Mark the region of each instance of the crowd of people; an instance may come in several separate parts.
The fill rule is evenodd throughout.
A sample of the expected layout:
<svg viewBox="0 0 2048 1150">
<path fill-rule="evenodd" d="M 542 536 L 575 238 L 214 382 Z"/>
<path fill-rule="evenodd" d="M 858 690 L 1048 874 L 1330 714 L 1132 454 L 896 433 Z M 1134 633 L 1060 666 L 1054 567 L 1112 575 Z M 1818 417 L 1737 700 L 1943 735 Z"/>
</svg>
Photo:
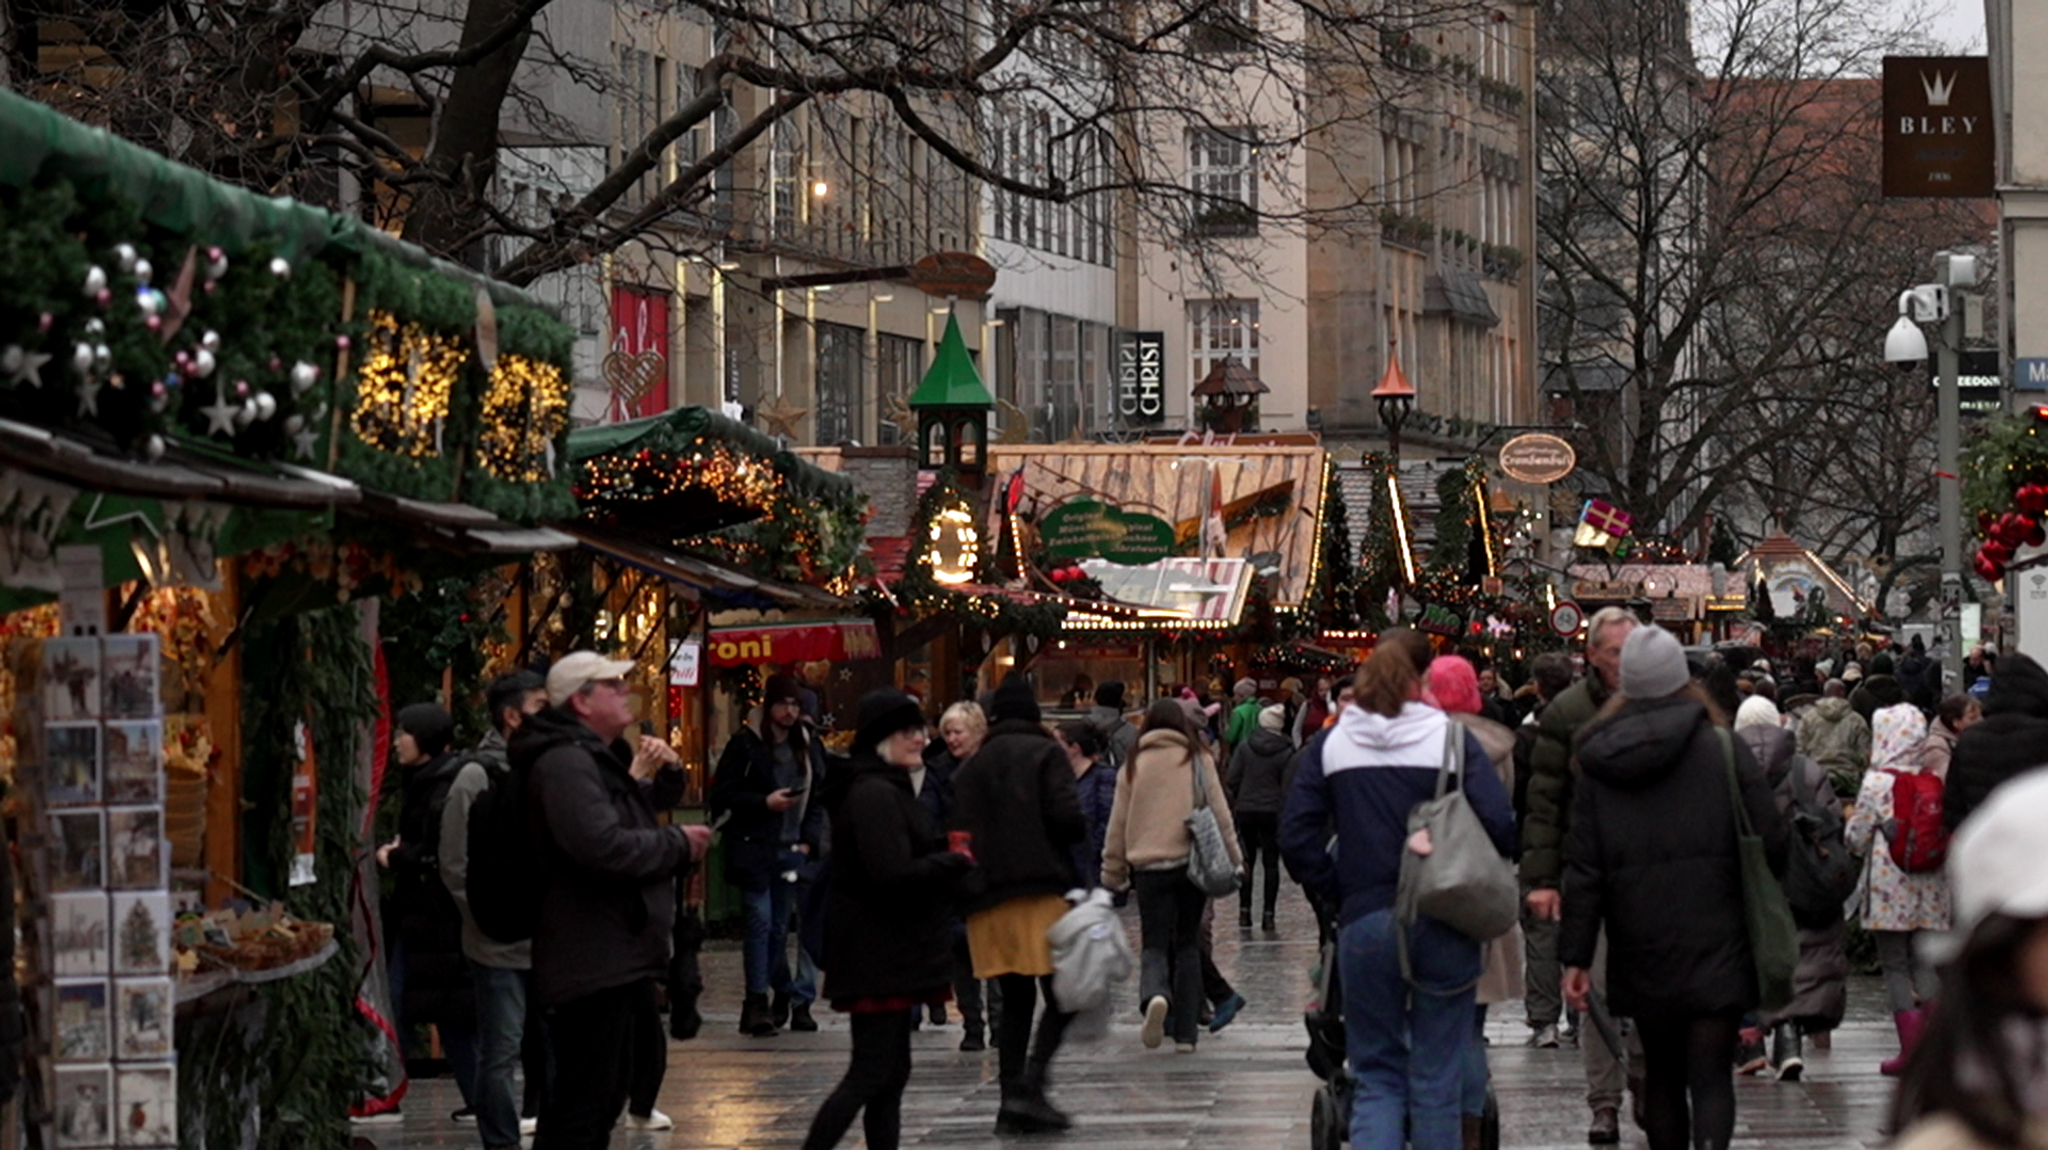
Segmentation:
<svg viewBox="0 0 2048 1150">
<path fill-rule="evenodd" d="M 928 680 L 861 697 L 845 757 L 825 753 L 818 694 L 788 674 L 768 674 L 755 712 L 716 758 L 705 826 L 664 823 L 683 786 L 675 749 L 637 728 L 623 663 L 584 651 L 489 686 L 490 735 L 474 750 L 455 749 L 453 718 L 433 703 L 401 709 L 394 744 L 404 783 L 398 835 L 376 853 L 394 879 L 387 914 L 394 1029 L 433 1022 L 483 1146 L 601 1147 L 618 1123 L 655 1130 L 668 1035 L 684 1036 L 678 882 L 718 838 L 744 920 L 742 1035 L 817 1029 L 816 1008 L 846 1015 L 853 1043 L 847 1073 L 815 1112 L 805 1150 L 835 1147 L 858 1119 L 871 1150 L 897 1146 L 914 1030 L 959 1011 L 964 1051 L 997 1048 L 997 1134 L 1060 1133 L 1073 1121 L 1053 1100 L 1053 1066 L 1075 1013 L 1055 992 L 1051 931 L 1079 892 L 1097 886 L 1134 907 L 1140 942 L 1134 1010 L 1142 1046 L 1192 1054 L 1246 1006 L 1211 957 L 1216 891 L 1198 872 L 1213 861 L 1234 871 L 1239 929 L 1275 935 L 1283 867 L 1316 908 L 1342 995 L 1353 1148 L 1475 1148 L 1489 1080 L 1482 1031 L 1489 1007 L 1521 999 L 1532 1048 L 1577 1047 L 1585 1068 L 1589 1144 L 1618 1143 L 1626 1113 L 1656 1150 L 1727 1147 L 1735 1130 L 1735 1075 L 1764 1072 L 1793 1083 L 1844 1017 L 1851 925 L 1873 936 L 1900 1043 L 1883 1073 L 1903 1076 L 1895 1118 L 1913 1147 L 1999 1141 L 2048 1113 L 2036 1105 L 2047 999 L 2048 880 L 2026 851 L 2028 819 L 2048 813 L 2048 782 L 2005 783 L 2048 761 L 2048 674 L 2027 658 L 1973 655 L 1968 689 L 1943 696 L 1938 665 L 1917 644 L 1788 661 L 1688 654 L 1665 629 L 1609 608 L 1587 622 L 1582 678 L 1563 652 L 1538 656 L 1512 691 L 1489 665 L 1391 628 L 1355 676 L 1133 697 L 1122 682 L 1078 683 L 1062 701 L 1076 717 L 1048 723 L 1033 685 L 1016 673 L 977 699 L 933 700 Z M 1519 923 L 1480 934 L 1416 910 L 1407 884 L 1441 850 L 1440 867 L 1499 868 L 1520 888 Z M 517 836 L 533 909 L 511 930 L 486 888 L 509 833 Z M 1774 978 L 1755 912 L 1761 891 L 1782 901 L 1796 927 L 1796 963 Z M 1472 833 L 1438 842 L 1414 814 L 1452 794 Z M 1209 818 L 1228 861 L 1204 859 Z"/>
</svg>

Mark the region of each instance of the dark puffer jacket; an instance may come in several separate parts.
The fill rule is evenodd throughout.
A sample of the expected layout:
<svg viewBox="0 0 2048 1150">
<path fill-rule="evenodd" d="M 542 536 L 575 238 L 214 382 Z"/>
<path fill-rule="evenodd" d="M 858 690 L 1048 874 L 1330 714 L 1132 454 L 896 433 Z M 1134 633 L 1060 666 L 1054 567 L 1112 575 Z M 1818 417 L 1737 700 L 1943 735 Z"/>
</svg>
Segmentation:
<svg viewBox="0 0 2048 1150">
<path fill-rule="evenodd" d="M 389 855 L 394 884 L 390 910 L 394 932 L 405 941 L 406 979 L 399 1017 L 407 1024 L 432 1022 L 465 1029 L 475 1026 L 475 993 L 462 949 L 460 914 L 439 873 L 438 851 L 441 816 L 451 785 L 472 754 L 448 751 L 406 772 L 399 828 L 399 846 Z"/>
<path fill-rule="evenodd" d="M 1088 838 L 1089 827 L 1079 801 L 1072 769 L 1060 746 L 1036 722 L 1012 718 L 994 723 L 981 749 L 954 773 L 951 827 L 973 833 L 972 848 L 978 867 L 963 910 L 969 914 L 1026 895 L 1061 894 L 1081 883 L 1072 868 L 1071 846 Z"/>
<path fill-rule="evenodd" d="M 1849 695 L 1851 707 L 1868 723 L 1872 722 L 1874 714 L 1879 710 L 1906 701 L 1906 692 L 1899 680 L 1891 674 L 1874 674 L 1867 677 Z"/>
<path fill-rule="evenodd" d="M 1296 756 L 1294 745 L 1284 734 L 1259 727 L 1232 752 L 1224 782 L 1233 814 L 1268 814 L 1277 816 L 1283 810 Z"/>
<path fill-rule="evenodd" d="M 712 816 L 729 815 L 720 830 L 726 881 L 738 889 L 750 891 L 766 890 L 783 869 L 785 812 L 770 811 L 766 802 L 777 789 L 774 745 L 752 727 L 743 727 L 729 740 L 716 765 L 708 797 Z M 823 857 L 825 817 L 822 806 L 815 800 L 826 770 L 821 743 L 806 724 L 799 723 L 789 734 L 797 765 L 807 778 L 806 793 L 799 797 L 798 841 L 810 845 L 812 857 Z"/>
<path fill-rule="evenodd" d="M 1673 1018 L 1754 1008 L 1759 998 L 1744 924 L 1741 877 L 1724 746 L 1704 707 L 1684 697 L 1637 701 L 1581 732 L 1576 755 L 1580 767 L 1567 846 L 1559 961 L 1568 966 L 1590 967 L 1603 925 L 1609 942 L 1608 987 L 1613 1013 L 1639 1018 Z M 1788 835 L 1762 771 L 1744 741 L 1730 737 L 1743 803 L 1764 843 L 1773 869 L 1783 873 Z"/>
<path fill-rule="evenodd" d="M 1952 830 L 1987 798 L 1995 786 L 2033 767 L 2048 764 L 2048 672 L 2028 656 L 2014 655 L 1999 660 L 1984 708 L 1984 719 L 1963 732 L 1955 742 L 1944 792 L 1944 819 Z"/>
<path fill-rule="evenodd" d="M 923 997 L 950 985 L 952 945 L 951 895 L 956 879 L 967 871 L 967 860 L 948 851 L 946 842 L 913 792 L 907 772 L 883 762 L 870 750 L 862 750 L 830 779 L 824 801 L 831 816 L 831 851 L 822 958 L 826 971 L 822 994 L 837 1005 L 864 998 Z"/>
<path fill-rule="evenodd" d="M 1578 769 L 1574 759 L 1575 744 L 1580 730 L 1592 721 L 1611 693 L 1595 672 L 1560 693 L 1541 711 L 1535 743 L 1530 754 L 1530 778 L 1523 790 L 1527 807 L 1522 825 L 1520 874 L 1523 885 L 1530 889 L 1558 889 L 1563 869 L 1563 845 L 1570 828 Z"/>
<path fill-rule="evenodd" d="M 679 768 L 660 770 L 649 785 L 630 776 L 631 748 L 622 739 L 608 746 L 572 712 L 550 707 L 524 721 L 509 743 L 509 758 L 514 770 L 528 772 L 528 815 L 543 877 L 532 951 L 531 989 L 543 1006 L 553 1006 L 641 979 L 662 977 L 667 967 L 675 910 L 675 877 L 689 863 L 688 841 L 680 827 L 660 825 L 655 811 L 677 804 L 685 781 Z"/>
</svg>

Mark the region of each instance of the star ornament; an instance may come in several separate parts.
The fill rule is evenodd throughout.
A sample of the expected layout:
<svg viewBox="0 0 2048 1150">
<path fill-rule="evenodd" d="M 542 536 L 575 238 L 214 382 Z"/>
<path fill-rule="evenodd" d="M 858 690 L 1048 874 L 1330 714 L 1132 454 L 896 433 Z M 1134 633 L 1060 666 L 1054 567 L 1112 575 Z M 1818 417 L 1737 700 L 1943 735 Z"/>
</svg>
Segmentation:
<svg viewBox="0 0 2048 1150">
<path fill-rule="evenodd" d="M 214 403 L 201 408 L 201 412 L 206 418 L 208 425 L 207 436 L 222 435 L 232 437 L 235 427 L 236 418 L 240 409 L 238 404 L 230 403 L 224 386 L 217 385 L 216 398 Z"/>
<path fill-rule="evenodd" d="M 90 416 L 98 417 L 97 398 L 102 386 L 101 381 L 89 375 L 81 380 L 77 388 L 78 402 L 78 417 Z"/>
<path fill-rule="evenodd" d="M 771 434 L 794 441 L 798 436 L 796 425 L 810 410 L 789 403 L 784 395 L 778 392 L 768 403 L 758 406 L 755 413 L 763 428 Z"/>
<path fill-rule="evenodd" d="M 17 385 L 27 384 L 38 387 L 42 386 L 40 371 L 52 358 L 48 353 L 9 347 L 3 366 L 8 370 L 10 383 Z M 20 355 L 11 354 L 18 351 Z"/>
<path fill-rule="evenodd" d="M 309 424 L 304 426 L 298 431 L 291 434 L 295 456 L 301 459 L 310 460 L 314 459 L 319 432 Z"/>
</svg>

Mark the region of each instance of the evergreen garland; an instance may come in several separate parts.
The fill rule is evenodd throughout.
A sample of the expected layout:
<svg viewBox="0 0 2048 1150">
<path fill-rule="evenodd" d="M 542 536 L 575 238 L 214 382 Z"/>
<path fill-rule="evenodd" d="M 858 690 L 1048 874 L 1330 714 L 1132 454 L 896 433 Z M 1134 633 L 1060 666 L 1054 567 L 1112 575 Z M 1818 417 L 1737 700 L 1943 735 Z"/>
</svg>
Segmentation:
<svg viewBox="0 0 2048 1150">
<path fill-rule="evenodd" d="M 1382 630 L 1393 624 L 1384 607 L 1389 594 L 1405 585 L 1405 577 L 1397 551 L 1398 543 L 1394 506 L 1388 494 L 1388 481 L 1396 475 L 1394 461 L 1388 454 L 1373 452 L 1364 456 L 1363 465 L 1371 480 L 1372 496 L 1367 529 L 1362 544 L 1355 579 L 1363 622 L 1372 630 Z"/>
</svg>

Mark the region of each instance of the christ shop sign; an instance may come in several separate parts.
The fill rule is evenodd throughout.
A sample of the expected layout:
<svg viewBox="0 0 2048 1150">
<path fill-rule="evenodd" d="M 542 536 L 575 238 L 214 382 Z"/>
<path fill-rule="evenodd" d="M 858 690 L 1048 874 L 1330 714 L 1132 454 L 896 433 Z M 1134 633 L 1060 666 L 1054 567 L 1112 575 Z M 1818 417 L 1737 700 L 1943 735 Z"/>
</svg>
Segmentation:
<svg viewBox="0 0 2048 1150">
<path fill-rule="evenodd" d="M 1164 333 L 1132 331 L 1120 333 L 1118 345 L 1117 411 L 1124 424 L 1148 424 L 1160 422 L 1164 416 L 1163 394 L 1164 384 Z"/>
<path fill-rule="evenodd" d="M 1886 57 L 1883 62 L 1883 137 L 1882 182 L 1885 197 L 1987 198 L 1993 195 L 1995 182 L 1995 140 L 1988 59 L 1981 57 Z"/>
</svg>

